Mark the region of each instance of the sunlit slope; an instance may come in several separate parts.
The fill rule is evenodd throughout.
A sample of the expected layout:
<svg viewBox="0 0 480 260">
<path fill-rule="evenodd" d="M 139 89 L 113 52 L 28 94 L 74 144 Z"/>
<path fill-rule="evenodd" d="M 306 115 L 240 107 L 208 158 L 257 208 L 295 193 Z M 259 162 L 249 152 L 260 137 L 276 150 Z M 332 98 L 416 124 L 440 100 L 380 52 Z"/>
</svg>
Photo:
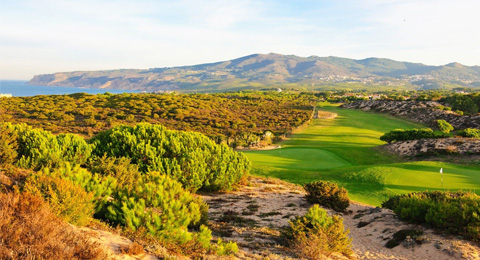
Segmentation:
<svg viewBox="0 0 480 260">
<path fill-rule="evenodd" d="M 282 149 L 263 151 L 250 151 L 245 153 L 253 164 L 253 173 L 258 175 L 273 176 L 296 183 L 303 183 L 320 179 L 334 181 L 346 187 L 349 191 L 351 199 L 378 206 L 388 195 L 414 191 L 442 189 L 440 168 L 444 168 L 444 180 L 443 184 L 445 189 L 459 189 L 480 191 L 480 169 L 476 167 L 461 166 L 448 163 L 420 161 L 416 162 L 400 162 L 399 158 L 384 154 L 376 147 L 385 143 L 378 139 L 385 132 L 399 128 L 418 128 L 424 126 L 386 115 L 356 110 L 343 109 L 331 104 L 323 103 L 317 108 L 321 110 L 339 114 L 335 119 L 315 119 L 312 124 L 282 143 Z"/>
</svg>

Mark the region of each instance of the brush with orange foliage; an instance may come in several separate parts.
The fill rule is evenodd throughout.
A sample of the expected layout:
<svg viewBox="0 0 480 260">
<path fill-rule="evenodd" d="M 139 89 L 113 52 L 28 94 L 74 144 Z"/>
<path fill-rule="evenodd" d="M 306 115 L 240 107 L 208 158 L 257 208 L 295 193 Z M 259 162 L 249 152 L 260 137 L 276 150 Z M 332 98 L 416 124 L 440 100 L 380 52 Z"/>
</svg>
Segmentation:
<svg viewBox="0 0 480 260">
<path fill-rule="evenodd" d="M 42 198 L 26 193 L 19 194 L 15 193 L 0 193 L 0 259 L 106 259 L 107 257 L 105 253 L 99 245 L 90 241 L 86 236 L 74 231 L 72 227 L 62 221 L 51 212 L 49 206 L 44 202 Z"/>
</svg>

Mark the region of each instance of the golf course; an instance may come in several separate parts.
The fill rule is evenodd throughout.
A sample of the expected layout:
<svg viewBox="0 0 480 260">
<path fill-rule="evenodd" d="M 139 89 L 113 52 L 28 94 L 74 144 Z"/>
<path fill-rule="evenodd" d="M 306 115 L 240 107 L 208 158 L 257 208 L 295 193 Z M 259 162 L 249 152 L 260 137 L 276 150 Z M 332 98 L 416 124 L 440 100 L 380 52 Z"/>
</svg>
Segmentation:
<svg viewBox="0 0 480 260">
<path fill-rule="evenodd" d="M 407 161 L 395 155 L 387 154 L 377 147 L 386 143 L 378 138 L 390 130 L 402 128 L 406 129 L 427 127 L 422 125 L 383 114 L 341 108 L 334 104 L 324 102 L 317 104 L 317 110 L 337 114 L 337 117 L 329 119 L 315 118 L 309 125 L 293 134 L 286 140 L 280 143 L 281 148 L 270 150 L 258 150 L 244 152 L 252 162 L 252 174 L 256 175 L 276 177 L 294 183 L 301 184 L 318 180 L 325 180 L 337 183 L 348 190 L 350 199 L 356 201 L 376 206 L 392 195 L 415 191 L 434 190 L 464 190 L 473 191 L 480 195 L 480 167 L 476 165 L 460 165 L 437 161 Z M 443 167 L 443 176 L 439 171 Z"/>
</svg>

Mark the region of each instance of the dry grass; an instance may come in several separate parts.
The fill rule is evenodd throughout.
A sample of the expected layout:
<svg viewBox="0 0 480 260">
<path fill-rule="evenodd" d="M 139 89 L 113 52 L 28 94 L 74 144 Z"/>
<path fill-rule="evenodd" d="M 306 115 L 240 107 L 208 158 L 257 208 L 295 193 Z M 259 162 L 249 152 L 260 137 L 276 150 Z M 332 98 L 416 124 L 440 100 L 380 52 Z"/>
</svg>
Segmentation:
<svg viewBox="0 0 480 260">
<path fill-rule="evenodd" d="M 138 255 L 144 253 L 144 251 L 143 246 L 135 242 L 132 243 L 127 245 L 122 245 L 120 248 L 120 252 L 124 254 L 133 255 Z"/>
<path fill-rule="evenodd" d="M 458 151 L 458 147 L 454 145 L 448 145 L 445 149 L 446 152 L 451 153 L 457 153 Z"/>
<path fill-rule="evenodd" d="M 298 256 L 305 259 L 312 260 L 324 260 L 328 259 L 331 254 L 330 250 L 328 249 L 328 245 L 324 242 L 327 241 L 325 234 L 313 234 L 308 237 L 304 234 L 299 235 L 301 236 L 296 237 L 295 241 L 291 244 L 291 250 Z"/>
<path fill-rule="evenodd" d="M 53 214 L 47 204 L 39 197 L 26 193 L 21 194 L 9 193 L 0 193 L 0 259 L 106 259 L 107 257 L 103 250 L 98 244 L 90 242 L 88 237 L 72 230 L 74 229 Z"/>
</svg>

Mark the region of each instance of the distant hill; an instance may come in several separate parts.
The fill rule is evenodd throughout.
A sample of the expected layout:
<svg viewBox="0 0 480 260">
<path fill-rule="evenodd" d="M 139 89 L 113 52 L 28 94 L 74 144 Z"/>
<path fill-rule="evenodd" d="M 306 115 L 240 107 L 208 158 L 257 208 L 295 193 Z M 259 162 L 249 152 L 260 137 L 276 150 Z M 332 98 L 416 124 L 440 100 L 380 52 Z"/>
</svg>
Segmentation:
<svg viewBox="0 0 480 260">
<path fill-rule="evenodd" d="M 359 60 L 336 57 L 319 57 L 315 56 L 303 57 L 271 53 L 269 54 L 255 54 L 228 61 L 188 66 L 145 69 L 125 69 L 102 71 L 87 71 L 63 72 L 35 76 L 28 82 L 33 85 L 60 86 L 149 91 L 208 92 L 245 89 L 251 88 L 290 87 L 305 89 L 322 89 L 336 87 L 349 88 L 372 87 L 382 87 L 386 86 L 409 89 L 426 89 L 464 87 L 480 88 L 480 66 L 467 66 L 457 63 L 452 63 L 441 66 L 430 66 L 418 63 L 403 62 L 380 58 L 370 58 Z"/>
</svg>

